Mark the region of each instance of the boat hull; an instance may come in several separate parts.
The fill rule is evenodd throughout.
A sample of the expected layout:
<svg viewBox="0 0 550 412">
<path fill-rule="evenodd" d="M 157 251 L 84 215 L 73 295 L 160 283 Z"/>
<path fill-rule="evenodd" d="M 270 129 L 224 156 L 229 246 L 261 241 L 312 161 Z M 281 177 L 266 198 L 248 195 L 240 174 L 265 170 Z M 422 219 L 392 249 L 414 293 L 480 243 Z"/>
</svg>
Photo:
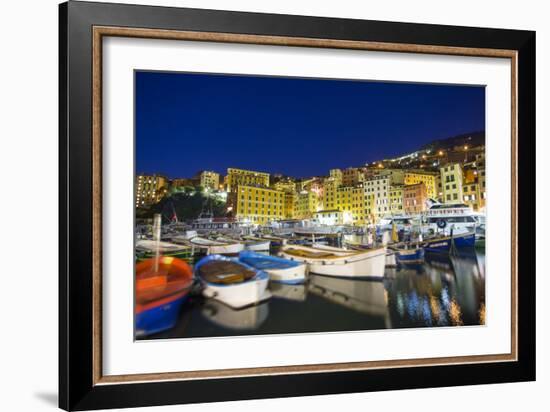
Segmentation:
<svg viewBox="0 0 550 412">
<path fill-rule="evenodd" d="M 397 262 L 396 258 L 395 253 L 391 252 L 389 252 L 386 254 L 385 261 L 385 266 L 388 267 L 393 267 L 397 266 Z"/>
<path fill-rule="evenodd" d="M 166 252 L 160 253 L 161 256 L 178 258 L 179 259 L 186 260 L 190 259 L 193 255 L 191 250 L 182 250 L 180 251 L 170 252 Z M 156 256 L 154 252 L 146 251 L 148 252 L 138 252 L 136 256 L 137 263 Z"/>
<path fill-rule="evenodd" d="M 257 304 L 270 298 L 271 294 L 267 289 L 269 281 L 269 274 L 264 271 L 256 269 L 251 266 L 239 261 L 235 258 L 231 258 L 217 255 L 213 255 L 204 258 L 194 266 L 197 274 L 200 267 L 210 261 L 218 260 L 235 262 L 247 268 L 255 271 L 256 275 L 250 279 L 240 283 L 222 284 L 209 282 L 199 275 L 196 275 L 200 280 L 203 286 L 202 294 L 207 298 L 211 298 L 227 305 L 234 309 L 240 309 Z"/>
<path fill-rule="evenodd" d="M 306 280 L 306 273 L 307 265 L 303 264 L 295 267 L 284 269 L 277 269 L 267 270 L 273 282 L 282 283 L 292 285 L 299 284 L 303 284 Z"/>
<path fill-rule="evenodd" d="M 207 255 L 235 255 L 244 250 L 244 244 L 239 242 L 227 241 L 212 241 L 208 239 L 200 238 L 194 238 L 190 240 L 189 239 L 188 244 L 197 248 L 204 250 Z"/>
<path fill-rule="evenodd" d="M 255 251 L 269 251 L 271 242 L 269 241 L 254 241 L 245 244 L 245 248 L 246 250 Z"/>
<path fill-rule="evenodd" d="M 425 253 L 423 248 L 419 248 L 415 249 L 405 249 L 396 251 L 396 256 L 398 264 L 405 264 L 403 265 L 412 264 L 418 264 L 424 262 Z"/>
<path fill-rule="evenodd" d="M 424 247 L 426 252 L 433 253 L 449 253 L 451 249 L 453 242 L 456 249 L 473 248 L 475 244 L 475 233 L 468 233 L 470 234 L 461 235 L 451 238 L 452 237 L 447 237 L 439 239 L 430 240 L 426 242 Z"/>
<path fill-rule="evenodd" d="M 137 337 L 150 335 L 162 332 L 170 329 L 174 327 L 178 319 L 179 312 L 182 304 L 188 299 L 188 293 L 186 292 L 155 306 L 136 314 L 135 323 Z"/>
<path fill-rule="evenodd" d="M 235 309 L 244 308 L 258 303 L 268 299 L 271 297 L 271 293 L 267 289 L 269 278 L 257 279 L 234 285 L 220 285 L 205 282 L 203 293 L 205 297 L 217 300 Z"/>
<path fill-rule="evenodd" d="M 281 256 L 291 260 L 307 263 L 309 272 L 323 275 L 340 277 L 355 278 L 380 278 L 384 277 L 385 271 L 386 247 L 362 252 L 347 252 L 342 250 L 340 256 L 330 259 L 318 258 L 298 257 L 288 253 L 283 249 Z M 291 246 L 294 248 L 305 250 L 321 251 L 326 249 L 317 249 L 300 246 Z"/>
<path fill-rule="evenodd" d="M 259 270 L 262 270 L 268 273 L 272 282 L 290 284 L 301 284 L 305 282 L 307 274 L 307 266 L 306 264 L 267 255 L 261 255 L 256 253 L 244 251 L 239 254 L 239 260 Z"/>
</svg>

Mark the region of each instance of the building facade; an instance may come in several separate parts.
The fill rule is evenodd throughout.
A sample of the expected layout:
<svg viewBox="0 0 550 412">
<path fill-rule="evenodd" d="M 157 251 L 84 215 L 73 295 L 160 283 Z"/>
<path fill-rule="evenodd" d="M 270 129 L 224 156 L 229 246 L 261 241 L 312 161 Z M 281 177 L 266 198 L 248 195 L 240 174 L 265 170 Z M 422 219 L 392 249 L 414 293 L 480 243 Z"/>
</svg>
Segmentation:
<svg viewBox="0 0 550 412">
<path fill-rule="evenodd" d="M 403 207 L 403 185 L 391 185 L 389 191 L 389 197 L 390 211 L 392 215 L 396 215 L 403 214 L 404 210 Z"/>
<path fill-rule="evenodd" d="M 246 186 L 269 187 L 270 177 L 269 173 L 260 172 L 234 168 L 227 168 L 227 175 L 225 180 L 227 186 L 226 190 L 229 192 L 235 191 L 237 187 L 241 185 Z"/>
<path fill-rule="evenodd" d="M 261 225 L 266 224 L 274 220 L 280 220 L 285 218 L 285 192 L 280 191 L 264 187 L 260 187 L 243 185 L 239 185 L 233 193 L 237 195 L 234 203 L 235 217 L 239 220 L 245 220 L 255 224 Z"/>
<path fill-rule="evenodd" d="M 341 171 L 342 180 L 341 184 L 344 186 L 355 186 L 361 183 L 365 180 L 365 176 L 363 170 L 358 168 L 348 168 Z"/>
<path fill-rule="evenodd" d="M 427 192 L 425 184 L 423 182 L 415 184 L 403 186 L 403 209 L 406 214 L 418 214 L 424 212 L 426 209 Z"/>
<path fill-rule="evenodd" d="M 314 213 L 313 217 L 322 225 L 326 225 L 330 226 L 335 225 L 339 225 L 343 224 L 342 212 L 338 210 L 322 210 Z"/>
<path fill-rule="evenodd" d="M 206 189 L 213 190 L 219 190 L 220 180 L 220 176 L 218 173 L 211 171 L 202 171 L 198 173 L 198 177 L 199 185 Z"/>
<path fill-rule="evenodd" d="M 316 194 L 310 191 L 303 191 L 294 195 L 294 208 L 292 218 L 297 219 L 310 219 L 317 210 L 317 198 Z"/>
<path fill-rule="evenodd" d="M 420 183 L 424 183 L 428 197 L 435 199 L 437 196 L 438 191 L 436 179 L 437 173 L 435 173 L 424 171 L 406 171 L 404 174 L 404 185 L 412 185 Z"/>
<path fill-rule="evenodd" d="M 136 182 L 135 193 L 136 191 L 135 207 L 141 207 L 148 206 L 159 202 L 163 198 L 167 191 L 168 185 L 168 181 L 165 177 L 158 175 L 138 175 L 136 178 Z"/>
<path fill-rule="evenodd" d="M 382 174 L 380 175 L 376 175 L 368 179 L 365 184 L 366 193 L 370 194 L 374 196 L 374 215 L 375 223 L 379 221 L 384 216 L 390 214 L 389 195 L 390 184 L 391 176 Z"/>
<path fill-rule="evenodd" d="M 440 168 L 442 191 L 442 198 L 444 203 L 461 203 L 463 200 L 463 173 L 461 164 L 457 163 L 450 163 Z"/>
</svg>

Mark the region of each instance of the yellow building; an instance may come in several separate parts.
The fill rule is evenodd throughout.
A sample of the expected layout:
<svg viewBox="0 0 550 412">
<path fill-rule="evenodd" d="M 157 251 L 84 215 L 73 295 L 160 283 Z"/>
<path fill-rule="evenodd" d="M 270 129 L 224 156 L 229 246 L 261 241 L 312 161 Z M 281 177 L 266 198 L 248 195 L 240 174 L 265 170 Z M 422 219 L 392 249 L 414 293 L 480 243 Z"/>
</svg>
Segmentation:
<svg viewBox="0 0 550 412">
<path fill-rule="evenodd" d="M 294 211 L 296 194 L 293 192 L 285 192 L 284 199 L 284 218 L 287 219 L 292 219 L 294 216 Z"/>
<path fill-rule="evenodd" d="M 436 179 L 437 173 L 433 173 L 422 171 L 406 171 L 404 175 L 404 185 L 412 185 L 420 183 L 424 183 L 426 189 L 426 193 L 429 198 L 436 199 L 438 195 L 438 191 Z"/>
<path fill-rule="evenodd" d="M 232 195 L 237 196 L 235 200 L 235 217 L 240 220 L 248 220 L 254 224 L 265 224 L 274 220 L 280 220 L 285 218 L 285 194 L 284 192 L 268 188 L 242 185 L 239 185 Z"/>
<path fill-rule="evenodd" d="M 218 173 L 211 171 L 202 171 L 198 173 L 199 183 L 203 188 L 211 190 L 219 190 L 220 175 Z"/>
<path fill-rule="evenodd" d="M 294 202 L 293 219 L 310 219 L 317 210 L 317 197 L 315 193 L 308 191 L 303 191 L 295 195 Z"/>
<path fill-rule="evenodd" d="M 296 191 L 296 184 L 293 180 L 287 179 L 283 180 L 281 180 L 272 185 L 275 190 L 277 190 L 286 192 L 290 192 L 292 193 Z"/>
<path fill-rule="evenodd" d="M 486 197 L 486 174 L 484 166 L 483 168 L 478 168 L 478 178 L 480 197 L 479 207 L 480 211 L 485 209 L 487 195 Z"/>
<path fill-rule="evenodd" d="M 136 178 L 136 201 L 135 206 L 138 207 L 147 206 L 159 202 L 167 192 L 168 181 L 165 177 L 157 175 L 138 175 Z"/>
<path fill-rule="evenodd" d="M 246 186 L 252 186 L 269 187 L 270 176 L 268 173 L 232 168 L 227 169 L 226 183 L 228 192 L 234 191 L 237 187 L 241 185 Z"/>
<path fill-rule="evenodd" d="M 476 181 L 471 183 L 463 185 L 463 202 L 469 206 L 475 211 L 479 211 L 484 205 L 484 200 L 482 197 L 480 190 L 480 186 Z M 483 203 L 483 206 L 480 204 Z"/>
<path fill-rule="evenodd" d="M 362 169 L 358 168 L 347 168 L 342 171 L 342 186 L 355 186 L 361 183 L 365 180 L 365 175 Z"/>
<path fill-rule="evenodd" d="M 390 211 L 392 215 L 403 214 L 403 185 L 391 185 L 389 191 L 389 199 Z"/>
<path fill-rule="evenodd" d="M 486 183 L 485 170 L 484 166 L 479 168 L 472 168 L 464 170 L 463 185 L 463 199 L 464 203 L 470 206 L 474 211 L 483 211 L 486 203 Z"/>
<path fill-rule="evenodd" d="M 324 186 L 322 194 L 322 209 L 327 210 L 332 210 L 336 209 L 336 196 L 339 185 L 339 181 L 332 177 L 328 177 L 330 178 L 325 179 Z"/>
<path fill-rule="evenodd" d="M 443 203 L 461 203 L 463 200 L 463 173 L 461 165 L 457 163 L 451 163 L 440 168 L 443 197 Z"/>
<path fill-rule="evenodd" d="M 335 181 L 338 186 L 342 184 L 343 176 L 343 174 L 341 170 L 339 169 L 331 169 L 329 172 L 329 177 L 334 181 Z"/>
<path fill-rule="evenodd" d="M 366 180 L 365 184 L 366 193 L 374 195 L 374 216 L 375 224 L 381 218 L 390 213 L 389 195 L 391 176 L 384 174 L 375 175 Z"/>
<path fill-rule="evenodd" d="M 338 217 L 344 224 L 349 225 L 362 226 L 373 222 L 373 217 L 375 210 L 374 197 L 374 193 L 368 193 L 366 187 L 362 185 L 354 186 L 356 187 L 346 186 L 334 187 L 334 185 L 325 186 L 325 194 L 323 203 L 325 206 L 324 210 L 335 210 L 341 212 L 341 216 Z"/>
</svg>

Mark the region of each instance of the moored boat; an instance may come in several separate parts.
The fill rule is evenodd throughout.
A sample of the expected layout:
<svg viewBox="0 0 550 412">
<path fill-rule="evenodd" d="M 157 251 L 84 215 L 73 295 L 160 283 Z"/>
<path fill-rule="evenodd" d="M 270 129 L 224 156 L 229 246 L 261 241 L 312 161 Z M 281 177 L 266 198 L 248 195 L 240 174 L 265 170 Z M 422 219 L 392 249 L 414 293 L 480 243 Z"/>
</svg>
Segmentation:
<svg viewBox="0 0 550 412">
<path fill-rule="evenodd" d="M 271 295 L 267 288 L 269 280 L 269 276 L 267 272 L 253 268 L 245 263 L 241 262 L 237 259 L 219 255 L 211 255 L 200 260 L 195 266 L 195 275 L 201 282 L 204 287 L 203 291 L 203 295 L 208 298 L 213 298 L 233 308 L 237 309 L 256 304 L 271 297 Z"/>
<path fill-rule="evenodd" d="M 306 264 L 278 257 L 260 254 L 249 251 L 244 251 L 239 254 L 239 261 L 243 262 L 259 270 L 263 270 L 269 274 L 270 278 L 273 282 L 277 282 L 291 284 L 297 284 L 304 283 L 306 279 Z"/>
<path fill-rule="evenodd" d="M 205 250 L 207 255 L 222 254 L 227 254 L 236 255 L 244 249 L 244 244 L 233 240 L 214 240 L 201 237 L 194 237 L 184 242 L 190 246 Z"/>
<path fill-rule="evenodd" d="M 436 237 L 431 239 L 427 239 L 424 244 L 424 248 L 426 252 L 439 253 L 450 253 L 453 247 L 457 249 L 473 248 L 475 244 L 475 232 L 466 232 L 460 234 L 440 237 Z"/>
<path fill-rule="evenodd" d="M 263 235 L 260 237 L 249 237 L 251 238 L 255 238 L 268 240 L 270 241 L 272 246 L 276 247 L 280 247 L 286 245 L 287 243 L 287 238 L 273 235 Z"/>
<path fill-rule="evenodd" d="M 165 256 L 169 256 L 181 259 L 187 259 L 192 257 L 192 248 L 188 246 L 162 241 L 143 239 L 141 239 L 136 241 L 135 247 L 137 260 L 138 262 L 155 256 L 158 249 L 159 255 Z"/>
<path fill-rule="evenodd" d="M 258 238 L 250 237 L 244 237 L 241 239 L 238 238 L 234 239 L 222 237 L 218 240 L 227 241 L 236 241 L 244 244 L 244 248 L 247 250 L 256 251 L 269 251 L 271 242 L 268 240 Z"/>
<path fill-rule="evenodd" d="M 396 248 L 395 251 L 397 262 L 402 265 L 412 265 L 419 264 L 424 262 L 424 257 L 425 253 L 423 247 L 413 247 L 411 248 Z"/>
<path fill-rule="evenodd" d="M 144 336 L 164 331 L 173 327 L 176 323 L 181 305 L 186 299 L 193 283 L 193 275 L 191 267 L 184 261 L 173 257 L 161 256 L 161 257 L 144 260 L 136 265 L 136 290 L 135 323 L 136 336 Z"/>
<path fill-rule="evenodd" d="M 317 246 L 311 247 L 296 245 L 288 245 L 282 248 L 281 255 L 282 257 L 299 262 L 307 263 L 310 272 L 324 275 L 332 276 L 358 278 L 369 278 L 371 277 L 380 278 L 384 276 L 386 248 L 382 247 L 375 248 L 368 250 L 350 250 L 339 248 L 323 246 Z"/>
<path fill-rule="evenodd" d="M 397 265 L 396 254 L 395 252 L 391 250 L 387 250 L 385 258 L 385 266 L 388 267 L 396 267 Z"/>
</svg>

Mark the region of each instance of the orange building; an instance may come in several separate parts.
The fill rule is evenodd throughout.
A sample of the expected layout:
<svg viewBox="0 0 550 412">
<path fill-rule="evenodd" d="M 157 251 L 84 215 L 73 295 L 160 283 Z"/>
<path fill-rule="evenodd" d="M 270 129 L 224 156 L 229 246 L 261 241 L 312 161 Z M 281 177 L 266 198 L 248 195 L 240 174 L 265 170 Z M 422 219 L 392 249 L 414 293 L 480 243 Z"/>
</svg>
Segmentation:
<svg viewBox="0 0 550 412">
<path fill-rule="evenodd" d="M 416 183 L 418 184 L 407 185 L 403 186 L 403 209 L 406 214 L 417 214 L 422 212 L 426 210 L 427 191 L 424 183 Z"/>
</svg>

